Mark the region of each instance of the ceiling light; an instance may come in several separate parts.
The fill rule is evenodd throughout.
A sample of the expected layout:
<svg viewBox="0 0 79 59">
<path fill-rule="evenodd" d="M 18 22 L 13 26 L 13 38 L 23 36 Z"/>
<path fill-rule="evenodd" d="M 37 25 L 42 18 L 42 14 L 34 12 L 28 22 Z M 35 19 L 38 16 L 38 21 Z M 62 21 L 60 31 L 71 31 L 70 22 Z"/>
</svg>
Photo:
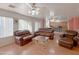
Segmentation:
<svg viewBox="0 0 79 59">
<path fill-rule="evenodd" d="M 40 10 L 36 5 L 36 3 L 29 3 L 31 4 L 26 4 L 32 9 L 28 11 L 29 14 L 33 16 L 36 15 L 40 14 L 39 13 L 39 9 Z"/>
<path fill-rule="evenodd" d="M 40 14 L 39 13 L 39 11 L 35 9 L 31 9 L 33 10 L 29 10 L 28 13 L 33 16 L 36 15 Z"/>
</svg>

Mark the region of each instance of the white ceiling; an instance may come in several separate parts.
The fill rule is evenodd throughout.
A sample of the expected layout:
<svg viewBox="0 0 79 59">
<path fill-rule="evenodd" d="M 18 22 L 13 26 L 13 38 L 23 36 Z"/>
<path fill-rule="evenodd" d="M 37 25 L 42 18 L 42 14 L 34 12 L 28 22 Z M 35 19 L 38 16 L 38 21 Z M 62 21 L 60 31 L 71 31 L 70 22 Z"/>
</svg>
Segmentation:
<svg viewBox="0 0 79 59">
<path fill-rule="evenodd" d="M 79 4 L 77 3 L 37 3 L 36 6 L 40 8 L 40 14 L 36 16 L 33 17 L 35 17 L 44 18 L 42 17 L 49 16 L 50 11 L 55 13 L 53 14 L 56 16 L 70 17 L 68 16 L 79 16 Z M 30 16 L 28 13 L 28 12 L 30 9 L 26 3 L 12 3 L 14 4 L 10 3 L 0 3 L 0 8 L 3 9 L 15 12 L 25 15 L 29 15 Z M 15 6 L 15 8 L 7 7 L 11 4 Z"/>
<path fill-rule="evenodd" d="M 44 4 L 44 6 L 48 7 L 48 9 L 55 12 L 55 15 L 60 15 L 64 16 L 62 15 L 67 16 L 74 16 L 79 15 L 79 4 L 75 3 L 77 4 L 73 3 L 71 3 L 67 4 L 69 3 L 65 3 L 59 4 L 61 3 L 57 4 L 53 3 L 55 4 Z"/>
</svg>

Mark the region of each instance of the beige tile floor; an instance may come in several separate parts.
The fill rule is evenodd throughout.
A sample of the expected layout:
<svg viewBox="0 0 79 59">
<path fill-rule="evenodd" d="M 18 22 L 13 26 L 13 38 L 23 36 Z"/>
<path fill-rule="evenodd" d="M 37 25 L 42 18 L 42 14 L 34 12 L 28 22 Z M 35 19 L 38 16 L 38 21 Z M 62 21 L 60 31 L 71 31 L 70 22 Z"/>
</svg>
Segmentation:
<svg viewBox="0 0 79 59">
<path fill-rule="evenodd" d="M 49 40 L 47 44 L 46 45 L 34 44 L 31 42 L 29 44 L 25 44 L 27 45 L 21 47 L 19 46 L 14 43 L 10 45 L 3 47 L 0 48 L 0 55 L 78 55 L 79 53 L 79 46 L 75 47 L 71 50 L 60 46 L 57 44 L 59 38 L 58 35 L 60 34 L 56 33 L 55 32 L 55 36 L 54 40 Z"/>
</svg>

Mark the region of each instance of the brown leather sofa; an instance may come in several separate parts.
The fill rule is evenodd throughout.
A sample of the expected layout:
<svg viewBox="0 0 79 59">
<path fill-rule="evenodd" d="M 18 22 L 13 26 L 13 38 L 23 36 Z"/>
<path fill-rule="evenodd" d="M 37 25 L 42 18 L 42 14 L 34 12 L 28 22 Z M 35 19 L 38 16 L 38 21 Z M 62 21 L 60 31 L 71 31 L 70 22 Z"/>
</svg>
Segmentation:
<svg viewBox="0 0 79 59">
<path fill-rule="evenodd" d="M 22 46 L 32 41 L 32 38 L 35 36 L 32 34 L 27 30 L 22 30 L 24 31 L 20 30 L 18 30 L 14 32 L 15 43 L 21 46 Z"/>
<path fill-rule="evenodd" d="M 78 33 L 75 31 L 70 30 L 66 30 L 65 32 L 64 30 L 64 33 L 60 35 L 59 44 L 60 45 L 64 47 L 66 47 L 71 49 L 75 46 L 77 46 L 77 42 L 78 41 L 74 40 L 75 35 L 76 37 Z"/>
<path fill-rule="evenodd" d="M 78 35 L 74 37 L 74 39 L 77 43 L 78 45 L 79 43 L 79 32 Z"/>
<path fill-rule="evenodd" d="M 65 30 L 64 33 L 72 36 L 72 37 L 77 36 L 78 32 L 73 30 Z"/>
<path fill-rule="evenodd" d="M 54 30 L 51 28 L 40 28 L 39 30 L 35 32 L 35 36 L 41 35 L 39 36 L 45 36 L 49 37 L 49 39 L 53 40 L 54 36 Z"/>
</svg>

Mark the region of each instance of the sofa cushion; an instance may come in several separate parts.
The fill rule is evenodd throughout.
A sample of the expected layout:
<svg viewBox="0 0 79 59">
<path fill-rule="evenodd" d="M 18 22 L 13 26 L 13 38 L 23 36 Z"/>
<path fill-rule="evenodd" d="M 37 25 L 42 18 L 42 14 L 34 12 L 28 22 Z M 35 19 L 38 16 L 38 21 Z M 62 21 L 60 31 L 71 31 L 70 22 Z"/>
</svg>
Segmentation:
<svg viewBox="0 0 79 59">
<path fill-rule="evenodd" d="M 39 32 L 53 32 L 55 31 L 51 28 L 39 28 Z"/>
<path fill-rule="evenodd" d="M 19 36 L 26 35 L 30 35 L 31 33 L 27 30 L 18 30 L 14 32 L 14 36 Z"/>
<path fill-rule="evenodd" d="M 67 34 L 76 36 L 78 33 L 77 31 L 71 30 L 66 30 L 65 33 Z"/>
<path fill-rule="evenodd" d="M 73 40 L 69 38 L 63 38 L 58 41 L 62 41 L 67 44 L 73 44 Z"/>
</svg>

